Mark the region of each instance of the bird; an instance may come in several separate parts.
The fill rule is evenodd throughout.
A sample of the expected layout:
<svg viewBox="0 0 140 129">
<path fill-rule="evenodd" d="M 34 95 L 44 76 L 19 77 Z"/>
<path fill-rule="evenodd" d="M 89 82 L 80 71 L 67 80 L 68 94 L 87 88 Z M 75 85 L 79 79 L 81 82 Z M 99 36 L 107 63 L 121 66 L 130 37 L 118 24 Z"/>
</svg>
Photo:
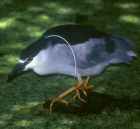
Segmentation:
<svg viewBox="0 0 140 129">
<path fill-rule="evenodd" d="M 136 53 L 134 51 L 134 44 L 127 38 L 110 33 L 105 32 L 101 32 L 91 25 L 67 24 L 59 25 L 51 28 L 46 31 L 41 37 L 31 44 L 21 52 L 21 54 L 17 63 L 13 69 L 8 75 L 8 82 L 13 80 L 20 75 L 30 70 L 37 74 L 42 76 L 47 75 L 58 74 L 62 74 L 73 77 L 77 79 L 77 83 L 72 87 L 53 99 L 50 105 L 50 111 L 52 111 L 53 106 L 56 101 L 60 101 L 67 104 L 67 101 L 63 98 L 75 91 L 75 95 L 72 97 L 77 98 L 83 102 L 86 101 L 80 96 L 81 92 L 86 96 L 87 89 L 92 89 L 92 86 L 88 82 L 90 76 L 95 76 L 99 75 L 109 66 L 113 64 L 118 64 L 122 63 L 127 64 L 131 61 L 136 57 Z M 86 80 L 82 78 L 87 77 Z"/>
</svg>

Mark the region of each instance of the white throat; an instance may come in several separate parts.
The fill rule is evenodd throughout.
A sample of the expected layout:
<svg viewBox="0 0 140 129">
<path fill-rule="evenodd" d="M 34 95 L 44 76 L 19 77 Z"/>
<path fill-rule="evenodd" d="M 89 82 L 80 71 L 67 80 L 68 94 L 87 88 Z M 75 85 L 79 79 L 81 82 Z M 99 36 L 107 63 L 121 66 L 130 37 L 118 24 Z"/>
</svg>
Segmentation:
<svg viewBox="0 0 140 129">
<path fill-rule="evenodd" d="M 42 50 L 34 57 L 30 63 L 26 65 L 25 70 L 25 71 L 31 69 L 36 73 L 40 75 L 42 75 L 46 73 L 48 64 L 48 53 L 47 49 L 44 49 Z"/>
</svg>

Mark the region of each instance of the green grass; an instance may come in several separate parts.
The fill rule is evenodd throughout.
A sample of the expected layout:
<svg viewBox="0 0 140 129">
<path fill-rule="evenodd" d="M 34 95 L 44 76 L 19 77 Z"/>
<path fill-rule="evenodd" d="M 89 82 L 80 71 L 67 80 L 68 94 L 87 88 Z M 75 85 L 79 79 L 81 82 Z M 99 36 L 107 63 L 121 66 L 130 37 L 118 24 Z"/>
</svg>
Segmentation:
<svg viewBox="0 0 140 129">
<path fill-rule="evenodd" d="M 128 65 L 113 66 L 109 68 L 100 76 L 91 80 L 95 87 L 95 91 L 119 98 L 125 98 L 127 95 L 131 100 L 140 99 L 140 60 L 139 56 L 140 52 L 140 4 L 140 0 L 107 0 L 109 1 L 101 0 L 72 0 L 68 1 L 64 0 L 30 0 L 26 1 L 22 0 L 4 0 L 0 4 L 0 76 L 0 128 L 3 129 L 86 129 L 140 129 L 140 110 L 131 108 L 128 110 L 123 110 L 116 108 L 112 111 L 102 111 L 97 114 L 89 114 L 80 116 L 75 114 L 55 113 L 51 114 L 47 113 L 38 115 L 33 113 L 30 109 L 44 100 L 48 97 L 59 93 L 70 86 L 75 83 L 74 79 L 64 76 L 56 75 L 58 76 L 51 76 L 44 78 L 38 77 L 32 73 L 25 74 L 11 83 L 6 83 L 7 75 L 8 73 L 16 63 L 19 55 L 23 48 L 24 48 L 37 39 L 46 29 L 59 24 L 70 23 L 91 24 L 100 30 L 111 32 L 127 37 L 133 41 L 136 46 L 135 50 L 138 56 L 138 58 Z"/>
</svg>

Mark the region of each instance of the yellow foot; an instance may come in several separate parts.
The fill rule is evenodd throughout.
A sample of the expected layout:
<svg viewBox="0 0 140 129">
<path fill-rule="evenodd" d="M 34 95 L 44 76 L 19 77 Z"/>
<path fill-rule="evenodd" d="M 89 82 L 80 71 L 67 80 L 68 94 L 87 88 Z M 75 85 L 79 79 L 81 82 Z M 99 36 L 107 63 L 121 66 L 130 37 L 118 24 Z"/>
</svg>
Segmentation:
<svg viewBox="0 0 140 129">
<path fill-rule="evenodd" d="M 64 104 L 67 105 L 69 104 L 67 101 L 59 97 L 57 97 L 53 99 L 52 100 L 49 107 L 49 111 L 52 112 L 53 110 L 53 106 L 54 108 L 55 103 L 59 102 Z"/>
<path fill-rule="evenodd" d="M 87 79 L 83 80 L 82 79 L 79 83 L 78 81 L 78 84 L 73 87 L 72 87 L 61 94 L 53 99 L 52 100 L 50 104 L 49 111 L 52 112 L 53 110 L 53 106 L 54 108 L 55 103 L 60 102 L 66 104 L 64 105 L 68 105 L 70 103 L 63 99 L 65 98 L 65 97 L 69 95 L 73 92 L 76 91 L 76 93 L 73 97 L 73 99 L 76 99 L 77 98 L 81 101 L 85 103 L 87 102 L 81 97 L 81 93 L 83 93 L 86 97 L 87 95 L 87 93 L 92 90 L 92 86 L 88 84 L 89 80 L 89 76 Z"/>
<path fill-rule="evenodd" d="M 76 94 L 73 96 L 74 101 L 77 97 L 80 101 L 81 101 L 85 103 L 87 102 L 81 97 L 81 93 L 83 93 L 86 97 L 87 95 L 87 93 L 90 89 L 91 91 L 93 87 L 92 86 L 88 84 L 89 80 L 89 78 L 88 76 L 86 80 L 81 80 L 75 87 Z"/>
</svg>

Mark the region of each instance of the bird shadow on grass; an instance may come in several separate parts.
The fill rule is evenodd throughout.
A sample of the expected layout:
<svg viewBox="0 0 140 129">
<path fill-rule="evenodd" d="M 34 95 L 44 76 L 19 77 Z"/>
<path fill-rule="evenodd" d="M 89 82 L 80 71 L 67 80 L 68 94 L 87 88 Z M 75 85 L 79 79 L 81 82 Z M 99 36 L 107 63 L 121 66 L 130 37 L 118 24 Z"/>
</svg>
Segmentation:
<svg viewBox="0 0 140 129">
<path fill-rule="evenodd" d="M 118 109 L 121 111 L 127 111 L 140 110 L 140 99 L 134 100 L 127 96 L 125 97 L 120 98 L 116 98 L 113 96 L 101 93 L 90 91 L 86 98 L 84 95 L 80 95 L 86 100 L 86 103 L 84 103 L 79 100 L 72 101 L 69 105 L 65 105 L 64 103 L 57 102 L 55 103 L 53 108 L 53 112 L 64 113 L 64 114 L 67 113 L 78 115 L 98 114 L 99 114 L 105 111 L 106 112 L 112 112 Z M 46 101 L 41 107 L 41 111 L 37 105 L 36 109 L 37 108 L 39 109 L 36 113 L 40 115 L 43 114 L 43 116 L 45 111 L 47 113 L 49 110 L 49 105 L 51 101 L 50 100 L 46 100 Z M 35 106 L 33 109 L 34 110 Z"/>
</svg>

